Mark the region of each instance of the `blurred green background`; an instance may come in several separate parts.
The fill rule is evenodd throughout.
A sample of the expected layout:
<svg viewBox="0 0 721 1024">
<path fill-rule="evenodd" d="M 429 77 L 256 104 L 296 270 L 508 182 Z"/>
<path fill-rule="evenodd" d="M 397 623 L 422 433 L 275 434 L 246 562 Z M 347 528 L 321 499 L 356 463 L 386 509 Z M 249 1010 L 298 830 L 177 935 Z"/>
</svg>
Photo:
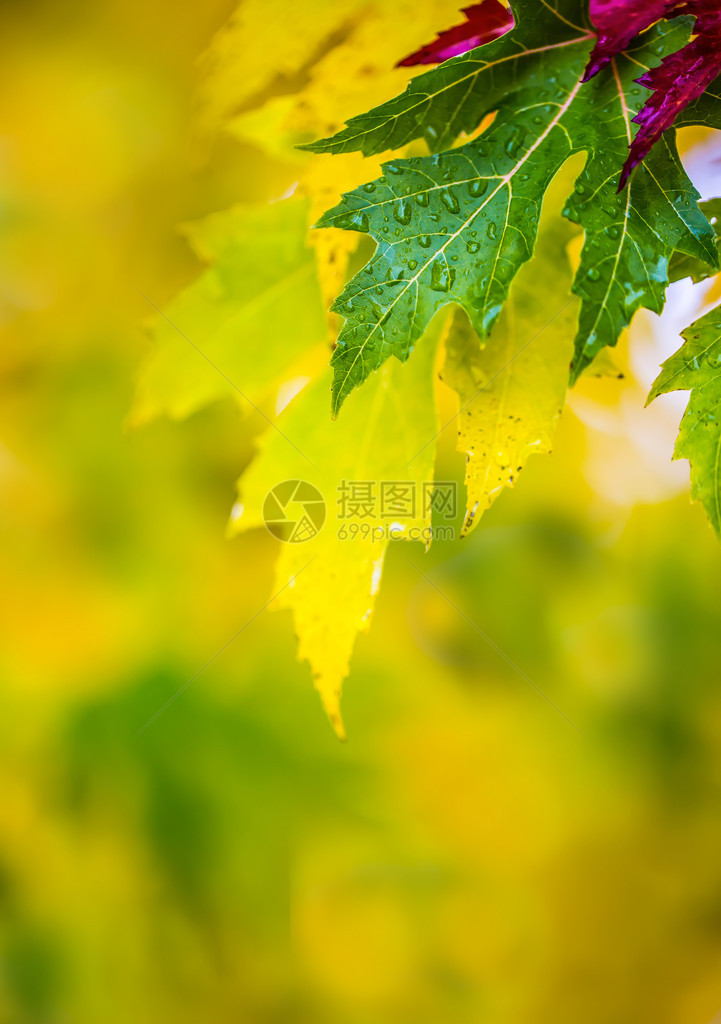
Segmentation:
<svg viewBox="0 0 721 1024">
<path fill-rule="evenodd" d="M 34 2 L 2 6 L 2 350 L 0 354 L 0 1021 L 15 1024 L 185 1021 L 342 1024 L 579 1024 L 708 1024 L 721 1009 L 721 612 L 721 552 L 700 508 L 689 504 L 687 466 L 668 463 L 680 406 L 672 398 L 643 413 L 645 369 L 677 345 L 652 318 L 641 320 L 628 355 L 618 356 L 626 380 L 586 381 L 563 418 L 552 458 L 533 460 L 515 491 L 503 495 L 468 541 L 391 547 L 372 630 L 359 641 L 343 704 L 350 743 L 338 743 L 320 709 L 307 666 L 297 663 L 289 613 L 262 613 L 145 731 L 143 725 L 265 604 L 272 591 L 273 538 L 259 532 L 226 541 L 225 523 L 260 423 L 227 399 L 177 424 L 161 419 L 139 431 L 125 428 L 139 365 L 151 346 L 142 326 L 150 311 L 138 288 L 161 306 L 199 271 L 175 225 L 243 199 L 264 200 L 293 184 L 293 167 L 240 141 L 198 146 L 193 128 L 198 56 L 232 12 L 232 3 Z M 407 561 L 415 562 L 577 727 L 576 731 Z M 463 468 L 445 431 L 439 475 L 461 477 Z"/>
</svg>

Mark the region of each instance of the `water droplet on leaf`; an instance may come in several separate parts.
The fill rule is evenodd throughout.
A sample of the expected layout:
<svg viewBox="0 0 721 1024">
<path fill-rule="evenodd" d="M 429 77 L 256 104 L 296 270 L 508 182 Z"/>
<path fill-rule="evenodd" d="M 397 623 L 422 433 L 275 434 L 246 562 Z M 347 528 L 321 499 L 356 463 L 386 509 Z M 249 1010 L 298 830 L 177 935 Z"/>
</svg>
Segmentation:
<svg viewBox="0 0 721 1024">
<path fill-rule="evenodd" d="M 394 205 L 393 211 L 393 215 L 396 221 L 402 224 L 406 225 L 410 223 L 412 216 L 412 205 L 408 199 L 401 199 L 398 203 Z"/>
<path fill-rule="evenodd" d="M 443 204 L 450 213 L 455 214 L 459 213 L 460 209 L 460 205 L 456 196 L 450 188 L 443 190 L 440 195 L 441 200 Z"/>
<path fill-rule="evenodd" d="M 436 259 L 432 265 L 430 286 L 433 290 L 443 292 L 448 292 L 452 286 L 455 275 L 455 271 L 448 267 L 444 259 Z"/>
</svg>

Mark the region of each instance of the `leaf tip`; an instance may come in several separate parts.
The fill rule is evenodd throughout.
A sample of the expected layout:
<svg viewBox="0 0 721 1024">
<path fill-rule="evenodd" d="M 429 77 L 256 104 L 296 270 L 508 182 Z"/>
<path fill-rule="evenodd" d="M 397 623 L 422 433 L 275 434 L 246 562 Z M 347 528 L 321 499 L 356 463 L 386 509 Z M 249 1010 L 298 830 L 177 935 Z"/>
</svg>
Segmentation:
<svg viewBox="0 0 721 1024">
<path fill-rule="evenodd" d="M 654 381 L 646 399 L 644 406 L 646 408 L 661 394 L 665 393 L 664 388 L 664 383 L 662 379 L 662 375 L 658 375 L 660 376 Z"/>
<path fill-rule="evenodd" d="M 584 361 L 582 352 L 574 358 L 569 367 L 569 387 L 573 387 L 577 382 L 583 371 L 591 362 L 587 359 Z"/>
<path fill-rule="evenodd" d="M 322 144 L 324 140 L 316 140 L 309 142 L 296 144 L 294 148 L 300 151 L 315 154 L 323 151 Z"/>
<path fill-rule="evenodd" d="M 483 1 L 462 9 L 466 19 L 464 23 L 439 33 L 435 40 L 397 62 L 395 68 L 412 67 L 419 65 L 439 64 L 494 40 L 514 27 L 514 18 L 511 10 L 499 0 L 481 0 Z"/>
<path fill-rule="evenodd" d="M 331 421 L 337 421 L 338 417 L 346 396 L 342 390 L 333 388 L 331 391 Z"/>
<path fill-rule="evenodd" d="M 627 184 L 630 176 L 635 167 L 640 161 L 640 157 L 633 154 L 631 154 L 627 159 L 623 166 L 617 190 L 617 194 L 619 194 L 623 191 Z"/>
<path fill-rule="evenodd" d="M 316 683 L 324 710 L 337 737 L 342 742 L 347 742 L 347 736 L 342 718 L 340 707 L 341 690 L 340 686 L 334 687 L 329 689 Z"/>
</svg>

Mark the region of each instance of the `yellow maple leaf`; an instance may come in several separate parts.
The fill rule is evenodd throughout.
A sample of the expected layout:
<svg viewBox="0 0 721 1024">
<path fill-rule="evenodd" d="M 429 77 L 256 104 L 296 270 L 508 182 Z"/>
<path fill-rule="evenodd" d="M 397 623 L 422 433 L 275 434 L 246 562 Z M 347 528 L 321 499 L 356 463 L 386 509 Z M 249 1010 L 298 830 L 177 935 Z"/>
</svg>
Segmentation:
<svg viewBox="0 0 721 1024">
<path fill-rule="evenodd" d="M 300 516 L 287 515 L 293 532 L 300 526 L 301 539 L 280 544 L 276 572 L 277 607 L 291 608 L 299 641 L 299 657 L 309 661 L 323 705 L 338 735 L 344 737 L 340 708 L 341 690 L 357 634 L 368 628 L 392 529 L 397 538 L 426 540 L 431 516 L 424 500 L 424 485 L 432 481 L 437 424 L 433 390 L 433 365 L 440 329 L 434 324 L 405 365 L 392 359 L 351 397 L 338 421 L 330 422 L 328 412 L 330 372 L 326 371 L 294 399 L 278 420 L 285 438 L 273 430 L 264 436 L 259 453 L 239 482 L 239 507 L 229 526 L 231 534 L 263 525 L 265 499 L 274 488 L 289 481 L 305 481 L 324 496 L 326 521 L 316 534 Z M 342 514 L 351 511 L 341 498 L 350 484 L 373 485 L 367 493 L 372 515 Z M 408 488 L 404 508 L 390 506 L 386 516 L 380 503 L 381 485 L 397 484 Z"/>
</svg>

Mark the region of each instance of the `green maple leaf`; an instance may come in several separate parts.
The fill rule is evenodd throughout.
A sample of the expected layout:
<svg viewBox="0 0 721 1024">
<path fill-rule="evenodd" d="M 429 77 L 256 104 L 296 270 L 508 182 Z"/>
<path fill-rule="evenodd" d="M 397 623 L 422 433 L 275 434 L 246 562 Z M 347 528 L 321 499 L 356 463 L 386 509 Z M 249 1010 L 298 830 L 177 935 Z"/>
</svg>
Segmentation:
<svg viewBox="0 0 721 1024">
<path fill-rule="evenodd" d="M 660 394 L 678 390 L 691 390 L 688 407 L 683 418 L 674 452 L 674 459 L 689 459 L 691 471 L 692 498 L 702 502 L 717 533 L 721 538 L 721 306 L 717 306 L 683 332 L 685 344 L 663 364 L 662 371 L 653 386 L 649 396 L 649 403 Z"/>
<path fill-rule="evenodd" d="M 381 178 L 345 195 L 317 224 L 364 232 L 376 239 L 377 251 L 363 270 L 352 279 L 332 308 L 346 318 L 333 357 L 332 407 L 335 415 L 348 394 L 392 354 L 405 361 L 437 310 L 452 301 L 462 306 L 482 340 L 488 336 L 503 306 L 513 277 L 533 252 L 542 200 L 551 180 L 569 158 L 582 151 L 588 156 L 563 213 L 585 229 L 586 237 L 572 291 L 582 299 L 570 379 L 574 380 L 604 346 L 614 345 L 638 307 L 662 310 L 670 257 L 675 249 L 716 266 L 714 232 L 697 205 L 698 195 L 681 167 L 672 133 L 666 135 L 621 195 L 616 190 L 633 128 L 631 121 L 649 93 L 633 79 L 685 43 L 693 22 L 686 17 L 656 26 L 587 85 L 581 81 L 594 37 L 585 26 L 582 0 L 560 0 L 555 5 L 521 0 L 514 4 L 516 27 L 505 36 L 414 79 L 403 95 L 350 122 L 341 134 L 310 146 L 315 152 L 379 152 L 422 136 L 434 151 L 450 144 L 461 132 L 472 133 L 488 114 L 496 113 L 492 124 L 477 138 L 452 151 L 387 163 Z"/>
</svg>

